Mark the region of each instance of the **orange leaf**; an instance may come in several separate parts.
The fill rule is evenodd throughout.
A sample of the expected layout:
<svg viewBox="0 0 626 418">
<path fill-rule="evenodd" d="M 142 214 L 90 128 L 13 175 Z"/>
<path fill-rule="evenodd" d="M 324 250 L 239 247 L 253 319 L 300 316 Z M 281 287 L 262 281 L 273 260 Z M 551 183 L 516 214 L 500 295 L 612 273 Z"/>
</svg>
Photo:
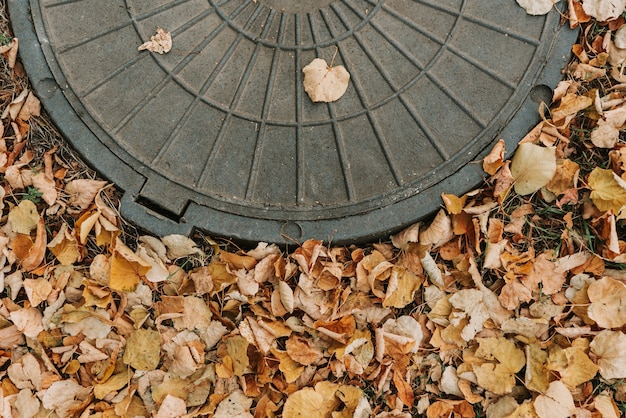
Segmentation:
<svg viewBox="0 0 626 418">
<path fill-rule="evenodd" d="M 403 403 L 410 409 L 411 409 L 414 403 L 414 394 L 412 388 L 410 384 L 404 380 L 401 374 L 398 370 L 395 370 L 393 376 L 393 382 L 397 390 L 398 396 Z"/>
</svg>

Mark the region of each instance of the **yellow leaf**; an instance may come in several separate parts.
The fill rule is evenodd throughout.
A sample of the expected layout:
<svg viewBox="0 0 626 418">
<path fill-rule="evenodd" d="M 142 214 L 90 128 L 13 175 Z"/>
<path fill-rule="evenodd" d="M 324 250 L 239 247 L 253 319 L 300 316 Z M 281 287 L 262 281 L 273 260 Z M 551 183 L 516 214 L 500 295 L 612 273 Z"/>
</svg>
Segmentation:
<svg viewBox="0 0 626 418">
<path fill-rule="evenodd" d="M 473 371 L 476 375 L 478 383 L 480 386 L 496 394 L 503 394 L 510 393 L 515 385 L 515 375 L 525 364 L 525 357 L 523 352 L 515 347 L 513 342 L 503 337 L 492 338 L 478 338 L 479 346 L 475 353 L 476 357 L 486 360 L 483 364 L 472 364 Z"/>
<path fill-rule="evenodd" d="M 56 236 L 48 245 L 48 247 L 62 265 L 70 265 L 80 259 L 80 253 L 78 249 L 78 244 L 73 235 L 69 232 L 67 223 L 63 223 Z"/>
<path fill-rule="evenodd" d="M 515 191 L 521 195 L 526 195 L 534 193 L 543 187 L 554 177 L 556 170 L 556 148 L 552 147 L 544 147 L 529 143 L 523 143 L 518 148 L 512 160 L 510 169 L 515 182 L 514 187 Z"/>
<path fill-rule="evenodd" d="M 304 366 L 300 364 L 295 361 L 289 356 L 287 352 L 278 350 L 273 348 L 272 347 L 271 352 L 279 361 L 279 369 L 283 374 L 287 383 L 291 383 L 295 381 L 301 375 L 305 368 Z"/>
<path fill-rule="evenodd" d="M 242 376 L 249 364 L 249 359 L 247 355 L 248 343 L 244 337 L 240 336 L 235 336 L 228 338 L 225 342 L 228 354 L 231 358 L 233 362 L 233 372 L 235 376 Z"/>
<path fill-rule="evenodd" d="M 550 376 L 549 372 L 546 367 L 546 362 L 548 358 L 548 354 L 543 350 L 541 348 L 539 344 L 530 344 L 526 346 L 526 359 L 525 382 L 527 388 L 535 391 L 541 393 L 545 392 L 548 389 Z"/>
<path fill-rule="evenodd" d="M 112 289 L 127 292 L 133 292 L 139 283 L 141 276 L 143 276 L 150 270 L 150 265 L 134 253 L 118 238 L 116 238 L 110 262 L 110 266 L 109 285 Z"/>
<path fill-rule="evenodd" d="M 295 392 L 290 395 L 285 403 L 283 410 L 283 418 L 326 418 L 331 417 L 331 413 L 339 408 L 341 404 L 340 399 L 336 397 L 336 392 L 340 389 L 340 385 L 335 384 L 325 381 L 316 384 L 315 388 L 307 387 Z"/>
<path fill-rule="evenodd" d="M 104 382 L 99 384 L 94 385 L 94 394 L 97 399 L 102 399 L 110 393 L 116 391 L 118 391 L 127 385 L 130 381 L 132 375 L 129 369 L 126 369 L 121 372 L 117 374 L 112 376 Z"/>
<path fill-rule="evenodd" d="M 455 195 L 442 193 L 442 199 L 446 207 L 446 209 L 449 214 L 456 215 L 460 214 L 463 210 L 467 199 L 467 195 L 464 195 L 460 198 Z"/>
<path fill-rule="evenodd" d="M 599 210 L 604 211 L 612 210 L 615 214 L 619 213 L 622 207 L 626 206 L 626 190 L 612 170 L 597 167 L 588 175 L 588 184 L 591 191 L 590 196 L 594 204 Z"/>
<path fill-rule="evenodd" d="M 419 289 L 422 283 L 422 279 L 407 269 L 398 266 L 394 266 L 390 277 L 388 281 L 386 296 L 383 302 L 383 307 L 389 307 L 402 308 L 414 301 L 415 292 Z"/>
<path fill-rule="evenodd" d="M 626 284 L 609 277 L 602 277 L 604 278 L 590 284 L 587 290 L 588 297 L 591 303 L 588 309 L 588 316 L 592 319 L 602 328 L 621 328 L 626 322 Z"/>
<path fill-rule="evenodd" d="M 158 366 L 160 359 L 161 337 L 160 333 L 156 331 L 143 329 L 139 329 L 132 332 L 128 338 L 123 357 L 123 362 L 138 370 L 154 370 Z"/>
<path fill-rule="evenodd" d="M 568 94 L 561 98 L 560 104 L 552 113 L 552 118 L 557 125 L 559 125 L 576 116 L 578 112 L 592 105 L 593 101 L 590 97 L 584 96 L 579 96 L 575 94 Z"/>
<path fill-rule="evenodd" d="M 484 158 L 483 163 L 483 169 L 486 173 L 490 175 L 494 175 L 497 171 L 504 163 L 505 145 L 504 140 L 500 139 L 493 148 L 488 155 Z"/>
<path fill-rule="evenodd" d="M 350 80 L 350 75 L 343 66 L 329 66 L 325 60 L 317 58 L 303 68 L 304 78 L 303 82 L 305 90 L 313 102 L 332 102 L 341 98 L 346 91 Z"/>
<path fill-rule="evenodd" d="M 8 221 L 13 232 L 29 235 L 28 234 L 36 227 L 39 220 L 39 215 L 35 204 L 31 201 L 26 199 L 21 201 L 19 205 L 15 206 L 8 214 Z"/>
</svg>

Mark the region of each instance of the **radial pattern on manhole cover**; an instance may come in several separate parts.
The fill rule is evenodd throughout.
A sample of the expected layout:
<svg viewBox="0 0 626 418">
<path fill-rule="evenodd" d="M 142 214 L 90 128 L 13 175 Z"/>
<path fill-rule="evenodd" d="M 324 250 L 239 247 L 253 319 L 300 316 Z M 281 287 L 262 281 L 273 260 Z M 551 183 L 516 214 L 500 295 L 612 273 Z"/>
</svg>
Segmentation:
<svg viewBox="0 0 626 418">
<path fill-rule="evenodd" d="M 537 119 L 537 103 L 545 86 L 556 82 L 572 41 L 571 31 L 558 28 L 559 15 L 555 10 L 546 17 L 530 17 L 512 0 L 106 0 L 10 0 L 10 12 L 28 73 L 53 120 L 92 165 L 124 190 L 123 212 L 130 220 L 158 234 L 189 233 L 194 226 L 222 236 L 278 242 L 314 237 L 341 242 L 375 238 L 405 225 L 437 209 L 441 191 L 461 193 L 480 181 L 480 166 L 474 163 L 501 135 L 512 145 Z M 303 88 L 302 68 L 317 57 L 345 66 L 352 76 L 345 96 L 333 103 L 312 103 Z M 137 50 L 159 27 L 172 32 L 173 50 L 162 55 Z"/>
</svg>

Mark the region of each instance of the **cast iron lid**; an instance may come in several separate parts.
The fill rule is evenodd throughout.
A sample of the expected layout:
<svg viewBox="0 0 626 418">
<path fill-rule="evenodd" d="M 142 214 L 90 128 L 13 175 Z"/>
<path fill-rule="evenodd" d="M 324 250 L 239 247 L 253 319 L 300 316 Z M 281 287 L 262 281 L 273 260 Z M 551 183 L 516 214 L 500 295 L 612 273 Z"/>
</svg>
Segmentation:
<svg viewBox="0 0 626 418">
<path fill-rule="evenodd" d="M 315 237 L 341 243 L 377 239 L 437 210 L 441 192 L 461 194 L 479 183 L 483 174 L 477 162 L 501 136 L 512 152 L 515 142 L 538 121 L 538 101 L 549 99 L 549 87 L 556 85 L 576 33 L 559 27 L 559 13 L 555 10 L 542 17 L 530 17 L 512 0 L 9 0 L 9 9 L 25 67 L 43 104 L 61 130 L 94 169 L 123 189 L 122 214 L 129 220 L 157 234 L 190 233 L 194 227 L 216 235 L 251 241 L 288 242 Z M 345 96 L 333 103 L 312 103 L 303 88 L 303 67 L 317 57 L 345 66 L 352 78 Z M 160 28 L 172 32 L 173 50 L 162 55 L 136 49 Z"/>
</svg>

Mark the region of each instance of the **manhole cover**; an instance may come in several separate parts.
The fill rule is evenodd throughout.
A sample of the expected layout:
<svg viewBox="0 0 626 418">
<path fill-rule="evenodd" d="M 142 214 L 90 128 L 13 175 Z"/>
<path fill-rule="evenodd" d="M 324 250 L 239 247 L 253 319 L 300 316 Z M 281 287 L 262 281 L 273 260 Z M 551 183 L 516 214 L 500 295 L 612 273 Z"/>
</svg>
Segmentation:
<svg viewBox="0 0 626 418">
<path fill-rule="evenodd" d="M 537 120 L 538 103 L 557 81 L 576 33 L 559 27 L 559 15 L 555 10 L 545 17 L 530 17 L 511 0 L 9 0 L 10 13 L 27 72 L 52 119 L 89 163 L 125 191 L 122 208 L 126 218 L 157 234 L 188 233 L 195 227 L 218 235 L 253 241 L 287 242 L 314 237 L 341 243 L 381 237 L 438 209 L 441 191 L 460 194 L 480 182 L 482 171 L 475 162 L 500 136 L 508 141 L 508 150 Z M 346 96 L 331 104 L 312 103 L 304 91 L 302 68 L 317 56 L 330 62 L 334 56 L 335 65 L 343 64 L 352 76 Z M 174 49 L 163 56 L 136 49 L 152 36 L 159 26 L 172 33 Z"/>
</svg>

